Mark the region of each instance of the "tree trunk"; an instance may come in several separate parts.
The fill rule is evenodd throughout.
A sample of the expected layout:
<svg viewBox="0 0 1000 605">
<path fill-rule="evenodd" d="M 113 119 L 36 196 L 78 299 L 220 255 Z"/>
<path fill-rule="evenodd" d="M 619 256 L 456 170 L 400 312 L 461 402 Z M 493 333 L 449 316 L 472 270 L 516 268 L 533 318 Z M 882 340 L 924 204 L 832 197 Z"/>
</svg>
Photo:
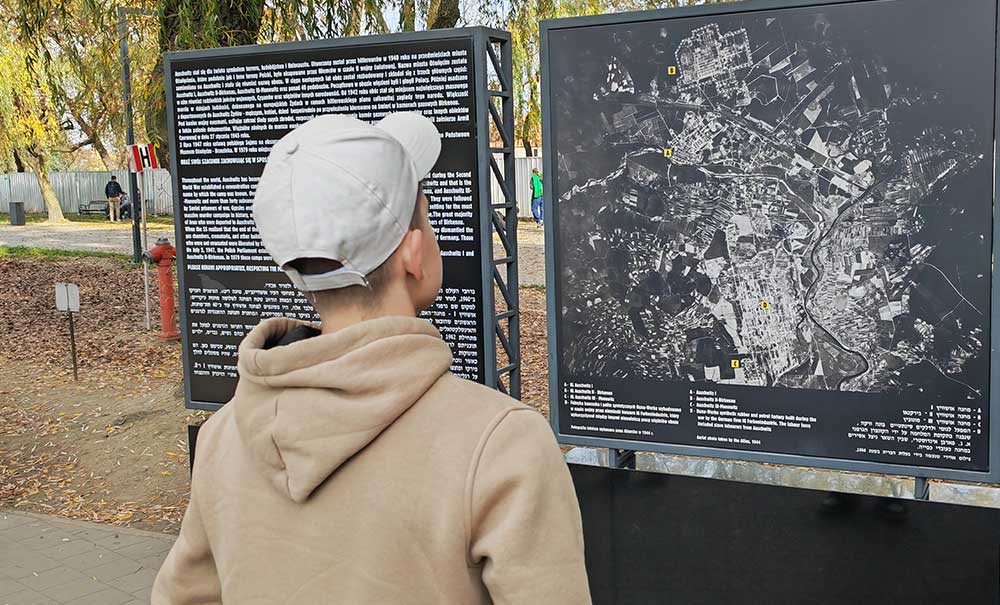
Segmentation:
<svg viewBox="0 0 1000 605">
<path fill-rule="evenodd" d="M 400 13 L 400 31 L 415 31 L 415 15 L 416 13 L 415 0 L 403 0 Z"/>
<path fill-rule="evenodd" d="M 104 166 L 105 170 L 113 170 L 114 161 L 103 142 L 101 141 L 100 134 L 93 124 L 84 119 L 78 110 L 75 102 L 67 97 L 66 103 L 74 120 L 80 127 L 90 144 L 98 154 Z"/>
<path fill-rule="evenodd" d="M 16 172 L 21 173 L 26 172 L 26 169 L 24 163 L 21 158 L 20 154 L 15 148 L 14 153 L 14 160 L 15 164 Z"/>
<path fill-rule="evenodd" d="M 48 171 L 45 165 L 45 158 L 32 150 L 26 150 L 21 155 L 22 159 L 26 165 L 35 174 L 39 184 L 43 199 L 47 212 L 47 223 L 64 223 L 68 222 L 63 215 L 59 201 L 49 179 Z"/>
<path fill-rule="evenodd" d="M 528 157 L 534 157 L 532 140 L 533 136 L 536 131 L 536 126 L 540 126 L 540 108 L 538 102 L 538 84 L 534 81 L 529 83 L 530 95 L 527 101 L 528 106 L 528 110 L 524 116 L 521 125 L 521 138 Z"/>
<path fill-rule="evenodd" d="M 93 139 L 93 146 L 104 164 L 106 170 L 110 171 L 115 169 L 115 163 L 107 149 L 96 133 Z"/>
<path fill-rule="evenodd" d="M 159 15 L 160 24 L 159 43 L 161 53 L 178 50 L 185 50 L 178 41 L 183 28 L 196 30 L 208 20 L 214 21 L 217 34 L 214 40 L 197 39 L 197 47 L 250 45 L 257 43 L 264 17 L 265 0 L 227 0 L 217 3 L 205 3 L 198 0 L 161 0 Z M 158 144 L 156 148 L 157 159 L 161 167 L 170 168 L 166 108 L 162 103 L 156 103 L 154 108 L 146 112 L 145 121 L 149 142 Z M 161 54 L 151 76 L 151 84 L 163 90 L 164 70 Z M 182 22 L 181 13 L 189 15 L 188 19 Z M 206 11 L 214 11 L 212 15 L 206 15 Z"/>
<path fill-rule="evenodd" d="M 363 11 L 363 0 L 351 0 L 348 7 L 348 18 L 343 31 L 343 35 L 349 37 L 358 36 L 361 30 Z"/>
<path fill-rule="evenodd" d="M 427 29 L 443 29 L 455 27 L 460 17 L 460 9 L 459 0 L 430 0 L 427 16 Z"/>
<path fill-rule="evenodd" d="M 521 125 L 521 137 L 523 146 L 527 157 L 534 157 L 532 142 L 531 141 L 529 124 L 526 116 Z"/>
<path fill-rule="evenodd" d="M 156 144 L 155 150 L 160 168 L 171 169 L 170 160 L 166 108 L 164 102 L 149 103 L 145 109 L 143 121 L 145 127 L 147 141 Z M 164 69 L 161 56 L 150 77 L 149 86 L 163 86 L 164 76 Z"/>
</svg>

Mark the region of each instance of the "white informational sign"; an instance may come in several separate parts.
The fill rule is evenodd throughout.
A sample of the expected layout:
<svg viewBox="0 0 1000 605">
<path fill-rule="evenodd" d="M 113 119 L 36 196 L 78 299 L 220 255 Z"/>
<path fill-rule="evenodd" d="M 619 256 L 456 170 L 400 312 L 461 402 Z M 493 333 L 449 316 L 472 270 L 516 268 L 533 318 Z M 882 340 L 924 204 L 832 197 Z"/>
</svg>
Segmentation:
<svg viewBox="0 0 1000 605">
<path fill-rule="evenodd" d="M 140 144 L 130 146 L 130 154 L 129 163 L 131 172 L 141 172 L 146 169 L 155 169 L 159 167 L 155 152 L 154 144 Z"/>
<path fill-rule="evenodd" d="M 69 312 L 80 312 L 80 306 L 79 285 L 71 283 L 55 283 L 56 299 L 56 307 L 58 311 Z"/>
</svg>

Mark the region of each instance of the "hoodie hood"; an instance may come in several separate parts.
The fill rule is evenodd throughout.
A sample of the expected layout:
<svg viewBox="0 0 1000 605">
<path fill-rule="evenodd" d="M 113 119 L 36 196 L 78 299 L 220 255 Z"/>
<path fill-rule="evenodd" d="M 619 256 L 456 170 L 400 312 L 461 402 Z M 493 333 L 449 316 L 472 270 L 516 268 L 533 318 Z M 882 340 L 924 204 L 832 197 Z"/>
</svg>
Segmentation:
<svg viewBox="0 0 1000 605">
<path fill-rule="evenodd" d="M 349 458 L 361 451 L 416 402 L 451 367 L 451 350 L 431 323 L 417 318 L 388 317 L 363 322 L 340 331 L 276 346 L 307 324 L 282 317 L 263 321 L 247 335 L 239 349 L 240 382 L 230 405 L 241 439 L 276 487 L 297 502 L 302 502 Z"/>
</svg>

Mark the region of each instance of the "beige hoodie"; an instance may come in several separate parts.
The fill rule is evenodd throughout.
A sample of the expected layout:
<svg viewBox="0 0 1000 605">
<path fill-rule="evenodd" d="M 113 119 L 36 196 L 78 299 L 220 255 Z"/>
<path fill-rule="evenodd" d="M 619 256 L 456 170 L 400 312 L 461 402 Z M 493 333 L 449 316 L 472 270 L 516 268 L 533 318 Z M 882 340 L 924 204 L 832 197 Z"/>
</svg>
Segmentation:
<svg viewBox="0 0 1000 605">
<path fill-rule="evenodd" d="M 247 336 L 239 351 L 240 382 L 233 400 L 205 424 L 199 436 L 190 503 L 178 539 L 156 578 L 152 604 L 232 603 L 236 604 L 501 603 L 550 604 L 589 603 L 580 515 L 569 473 L 547 423 L 538 413 L 495 391 L 451 375 L 451 352 L 431 324 L 416 318 L 390 317 L 365 322 L 335 333 L 273 346 L 301 323 L 285 319 L 266 320 Z"/>
</svg>

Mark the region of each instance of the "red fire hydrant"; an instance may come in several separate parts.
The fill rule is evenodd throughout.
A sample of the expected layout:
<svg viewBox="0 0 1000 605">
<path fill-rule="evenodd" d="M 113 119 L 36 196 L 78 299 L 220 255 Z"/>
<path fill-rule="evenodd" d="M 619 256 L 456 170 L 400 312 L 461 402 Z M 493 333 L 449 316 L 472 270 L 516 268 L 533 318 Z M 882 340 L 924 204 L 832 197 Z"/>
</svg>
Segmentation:
<svg viewBox="0 0 1000 605">
<path fill-rule="evenodd" d="M 174 341 L 179 339 L 180 335 L 176 327 L 176 310 L 173 283 L 172 266 L 176 256 L 176 251 L 167 238 L 158 238 L 155 246 L 143 255 L 147 262 L 156 263 L 158 267 L 158 282 L 161 318 L 161 330 L 160 339 L 166 341 Z"/>
</svg>

